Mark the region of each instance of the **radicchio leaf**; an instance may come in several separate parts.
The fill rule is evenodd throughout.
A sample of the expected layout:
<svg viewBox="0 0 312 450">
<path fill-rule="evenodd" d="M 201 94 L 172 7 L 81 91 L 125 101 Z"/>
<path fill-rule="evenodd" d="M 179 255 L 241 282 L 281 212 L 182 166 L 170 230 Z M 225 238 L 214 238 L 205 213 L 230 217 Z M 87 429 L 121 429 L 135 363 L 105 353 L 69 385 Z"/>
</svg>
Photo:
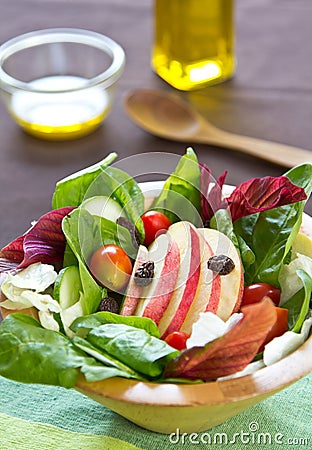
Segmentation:
<svg viewBox="0 0 312 450">
<path fill-rule="evenodd" d="M 19 263 L 17 268 L 24 268 L 36 262 L 48 263 L 52 264 L 62 261 L 64 253 L 66 242 L 61 226 L 63 218 L 71 212 L 75 208 L 71 207 L 66 207 L 51 211 L 42 216 L 25 234 L 19 237 L 3 248 L 0 253 L 0 256 L 14 262 Z"/>
<path fill-rule="evenodd" d="M 265 211 L 270 209 L 304 200 L 307 198 L 304 189 L 295 185 L 285 176 L 275 177 L 268 176 L 261 178 L 255 178 L 238 185 L 227 199 L 226 199 L 229 205 L 233 222 L 242 217 L 259 212 Z"/>
<path fill-rule="evenodd" d="M 4 258 L 13 262 L 19 263 L 23 260 L 24 256 L 24 252 L 23 245 L 25 235 L 22 235 L 17 238 L 3 248 L 2 249 L 0 253 L 0 256 Z"/>
<path fill-rule="evenodd" d="M 208 225 L 210 220 L 213 216 L 216 211 L 220 209 L 226 209 L 228 205 L 226 201 L 224 201 L 222 194 L 222 190 L 225 180 L 228 171 L 226 171 L 218 177 L 213 186 L 209 185 L 213 182 L 211 172 L 207 165 L 199 162 L 200 168 L 200 194 L 202 217 L 205 225 Z"/>
<path fill-rule="evenodd" d="M 3 272 L 5 272 L 13 270 L 17 267 L 18 263 L 15 262 L 6 258 L 4 258 L 0 257 L 0 273 Z"/>
<path fill-rule="evenodd" d="M 165 378 L 185 378 L 193 380 L 199 379 L 205 381 L 213 380 L 217 378 L 229 375 L 242 370 L 249 364 L 257 353 L 259 348 L 276 320 L 276 313 L 275 308 L 270 299 L 266 297 L 261 302 L 243 307 L 241 310 L 244 315 L 240 322 L 224 335 L 207 344 L 203 347 L 194 347 L 184 351 L 176 358 L 168 364 L 165 370 Z"/>
</svg>

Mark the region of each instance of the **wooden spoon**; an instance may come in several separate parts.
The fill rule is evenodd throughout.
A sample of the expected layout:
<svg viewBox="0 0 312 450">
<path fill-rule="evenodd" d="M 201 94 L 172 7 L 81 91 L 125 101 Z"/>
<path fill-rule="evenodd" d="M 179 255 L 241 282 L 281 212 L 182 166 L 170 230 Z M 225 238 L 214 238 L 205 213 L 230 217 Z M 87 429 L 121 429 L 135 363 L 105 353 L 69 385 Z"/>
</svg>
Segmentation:
<svg viewBox="0 0 312 450">
<path fill-rule="evenodd" d="M 191 143 L 190 142 L 206 144 L 220 147 L 224 147 L 235 150 L 258 157 L 265 160 L 287 167 L 292 167 L 296 165 L 308 162 L 312 163 L 312 151 L 268 141 L 235 134 L 219 129 L 207 121 L 192 108 L 190 104 L 182 100 L 177 96 L 161 91 L 145 89 L 138 89 L 128 93 L 125 99 L 125 109 L 132 120 L 138 125 L 147 131 L 162 138 Z"/>
</svg>

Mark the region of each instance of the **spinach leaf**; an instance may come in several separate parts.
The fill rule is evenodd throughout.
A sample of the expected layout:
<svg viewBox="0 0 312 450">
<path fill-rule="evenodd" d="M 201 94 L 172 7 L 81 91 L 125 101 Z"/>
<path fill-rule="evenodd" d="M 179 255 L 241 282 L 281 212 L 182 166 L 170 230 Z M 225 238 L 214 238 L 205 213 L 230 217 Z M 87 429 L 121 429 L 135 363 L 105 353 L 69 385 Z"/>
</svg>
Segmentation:
<svg viewBox="0 0 312 450">
<path fill-rule="evenodd" d="M 79 221 L 75 219 L 78 213 L 79 215 L 79 210 L 73 210 L 73 216 L 70 215 L 66 216 L 62 223 L 62 228 L 68 244 L 75 256 L 78 262 L 79 271 L 82 287 L 83 295 L 80 301 L 85 315 L 95 312 L 97 310 L 101 300 L 104 297 L 102 288 L 97 283 L 92 276 L 86 266 L 84 257 L 81 248 L 79 238 Z"/>
<path fill-rule="evenodd" d="M 233 224 L 229 211 L 225 209 L 218 209 L 214 214 L 210 221 L 210 227 L 219 231 L 226 235 L 231 239 L 235 246 L 238 246 L 237 238 L 236 237 L 233 230 Z"/>
<path fill-rule="evenodd" d="M 95 361 L 91 364 L 86 365 L 82 367 L 81 371 L 85 376 L 88 381 L 96 381 L 108 378 L 114 376 L 121 376 L 127 378 L 132 378 L 136 379 L 143 380 L 142 376 L 133 370 L 129 367 L 107 353 L 95 347 L 86 340 L 76 336 L 73 340 L 74 345 L 100 362 L 101 364 L 95 362 Z"/>
<path fill-rule="evenodd" d="M 127 325 L 114 323 L 116 324 L 105 324 L 91 330 L 88 334 L 86 339 L 96 347 L 108 353 L 136 371 L 151 377 L 157 377 L 161 375 L 168 361 L 175 357 L 179 352 L 175 350 L 165 342 L 150 335 L 144 330 Z"/>
<path fill-rule="evenodd" d="M 126 372 L 117 368 L 104 365 L 104 364 L 99 363 L 94 360 L 91 364 L 86 365 L 81 368 L 81 373 L 83 373 L 85 377 L 88 382 L 92 382 L 99 381 L 114 377 L 132 378 L 136 379 L 143 380 L 142 377 L 136 376 L 131 376 Z M 84 349 L 83 345 L 81 348 Z M 88 353 L 88 351 L 85 352 Z"/>
<path fill-rule="evenodd" d="M 144 211 L 144 196 L 138 183 L 125 172 L 114 167 L 106 167 L 90 186 L 85 195 L 84 199 L 102 195 L 114 199 L 122 206 L 129 220 L 134 223 L 137 229 L 141 242 L 144 240 L 144 228 L 141 216 Z"/>
<path fill-rule="evenodd" d="M 307 163 L 295 167 L 286 172 L 285 176 L 289 178 L 291 182 L 298 186 L 302 187 L 305 191 L 308 199 L 312 191 L 312 164 Z M 302 201 L 297 205 L 298 209 L 298 216 L 297 221 L 293 228 L 291 232 L 288 240 L 286 244 L 285 255 L 288 253 L 300 228 L 302 220 L 302 215 L 306 201 Z"/>
<path fill-rule="evenodd" d="M 167 179 L 161 192 L 152 204 L 151 209 L 155 209 L 163 213 L 173 222 L 184 220 L 192 222 L 196 226 L 201 226 L 202 224 L 200 213 L 201 213 L 200 196 L 200 169 L 195 152 L 189 147 L 186 153 L 180 160 L 175 170 Z"/>
<path fill-rule="evenodd" d="M 78 208 L 69 216 L 69 221 L 74 223 L 72 227 L 74 234 L 75 243 L 77 248 L 79 247 L 81 253 L 85 261 L 89 261 L 94 251 L 104 245 L 111 244 L 115 244 L 123 248 L 128 255 L 132 258 L 135 259 L 137 252 L 137 248 L 134 247 L 132 238 L 129 230 L 123 226 L 119 225 L 112 221 L 99 216 L 92 215 L 86 210 L 82 208 Z"/>
<path fill-rule="evenodd" d="M 245 274 L 245 282 L 247 285 L 258 281 L 266 282 L 279 287 L 278 277 L 280 269 L 285 262 L 295 238 L 300 228 L 305 201 L 283 206 L 262 212 L 243 217 L 234 222 L 234 231 L 237 236 L 240 236 L 255 255 L 255 261 L 250 266 Z M 312 165 L 307 163 L 296 167 L 288 171 L 285 175 L 296 185 L 304 189 L 308 198 L 311 193 L 312 189 Z"/>
<path fill-rule="evenodd" d="M 117 155 L 116 153 L 111 153 L 103 160 L 89 167 L 71 175 L 58 182 L 52 199 L 52 208 L 56 209 L 67 206 L 79 206 L 85 198 L 85 195 L 90 186 L 102 171 L 112 163 L 116 159 Z"/>
<path fill-rule="evenodd" d="M 68 243 L 66 242 L 63 261 L 63 267 L 67 267 L 73 265 L 79 266 L 78 265 L 78 261 L 74 253 Z"/>
<path fill-rule="evenodd" d="M 291 182 L 298 186 L 302 187 L 305 191 L 307 195 L 308 198 L 312 191 L 312 164 L 308 163 L 305 163 L 292 168 L 284 174 L 287 178 L 289 178 Z"/>
<path fill-rule="evenodd" d="M 79 368 L 92 364 L 91 359 L 75 347 L 68 338 L 57 332 L 45 329 L 34 318 L 21 314 L 12 314 L 5 319 L 0 326 L 0 375 L 16 381 L 28 383 L 37 383 L 55 385 L 71 388 L 75 385 L 79 372 Z"/>
<path fill-rule="evenodd" d="M 303 288 L 299 291 L 290 299 L 285 303 L 283 305 L 284 308 L 288 309 L 288 321 L 289 329 L 299 334 L 303 323 L 306 318 L 309 311 L 309 306 L 311 298 L 312 288 L 312 278 L 304 270 L 298 269 L 297 272 L 303 283 Z"/>
<path fill-rule="evenodd" d="M 238 235 L 238 236 L 234 233 L 234 229 L 232 220 L 229 211 L 225 209 L 218 209 L 210 220 L 210 227 L 219 231 L 228 236 L 231 240 L 237 249 L 239 251 L 244 269 L 245 273 L 249 268 L 255 261 L 255 256 L 253 252 L 248 245 L 244 240 L 242 236 Z"/>
<path fill-rule="evenodd" d="M 256 217 L 249 216 L 243 217 L 234 222 L 234 230 L 237 235 L 241 236 L 253 252 L 255 256 L 255 261 L 249 267 L 245 274 L 245 281 L 247 285 L 260 281 L 279 286 L 278 277 L 281 266 L 285 257 L 288 252 L 286 248 L 289 237 L 298 220 L 298 214 L 301 206 L 298 203 L 293 205 L 288 205 L 277 208 L 254 215 Z"/>
<path fill-rule="evenodd" d="M 158 338 L 160 337 L 159 331 L 155 323 L 150 319 L 145 317 L 127 316 L 123 316 L 109 312 L 103 311 L 104 312 L 99 312 L 89 315 L 77 318 L 70 327 L 73 332 L 83 331 L 84 333 L 99 326 L 103 324 L 110 323 L 116 323 L 128 325 L 145 330 L 146 332 L 155 337 Z"/>
<path fill-rule="evenodd" d="M 105 295 L 106 291 L 99 286 L 89 271 L 88 266 L 88 262 L 93 252 L 103 245 L 110 244 L 116 244 L 123 248 L 130 257 L 135 258 L 137 251 L 134 247 L 131 235 L 128 229 L 104 218 L 92 215 L 86 210 L 82 208 L 77 208 L 63 220 L 62 227 L 67 243 L 75 257 L 74 261 L 70 257 L 71 253 L 67 250 L 67 257 L 63 262 L 76 261 L 77 259 L 83 292 L 81 303 L 84 314 L 89 314 L 93 313 L 97 310 L 101 300 Z"/>
</svg>

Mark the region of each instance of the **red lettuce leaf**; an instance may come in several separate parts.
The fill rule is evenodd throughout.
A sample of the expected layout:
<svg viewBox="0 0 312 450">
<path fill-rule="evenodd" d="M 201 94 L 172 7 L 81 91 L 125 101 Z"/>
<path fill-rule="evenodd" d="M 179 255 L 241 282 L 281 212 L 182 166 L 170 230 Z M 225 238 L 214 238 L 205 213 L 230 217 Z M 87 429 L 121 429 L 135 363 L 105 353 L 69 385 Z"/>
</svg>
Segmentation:
<svg viewBox="0 0 312 450">
<path fill-rule="evenodd" d="M 193 380 L 199 379 L 206 381 L 229 375 L 242 370 L 251 362 L 257 353 L 260 346 L 263 342 L 276 320 L 276 313 L 274 305 L 269 298 L 265 298 L 264 300 L 258 303 L 246 306 L 241 309 L 244 315 L 240 322 L 224 335 L 207 344 L 203 347 L 195 347 L 184 351 L 176 358 L 168 364 L 165 370 L 165 378 L 185 378 Z"/>
<path fill-rule="evenodd" d="M 294 203 L 300 201 L 305 200 L 307 197 L 304 189 L 295 185 L 285 176 L 275 177 L 268 176 L 261 178 L 255 178 L 240 184 L 234 190 L 230 196 L 226 198 L 229 205 L 233 222 L 242 217 L 271 209 L 281 206 Z"/>
<path fill-rule="evenodd" d="M 3 248 L 0 253 L 0 256 L 9 260 L 19 263 L 18 268 L 24 268 L 34 263 L 38 262 L 54 264 L 62 261 L 66 244 L 66 240 L 62 230 L 62 219 L 74 209 L 73 207 L 66 207 L 51 211 L 40 217 L 38 221 L 23 235 L 19 237 Z"/>
<path fill-rule="evenodd" d="M 0 256 L 9 260 L 13 262 L 19 263 L 23 260 L 24 256 L 24 252 L 23 245 L 25 235 L 22 235 L 17 238 L 3 248 L 2 249 L 0 253 Z"/>
<path fill-rule="evenodd" d="M 18 263 L 8 259 L 0 257 L 0 274 L 4 272 L 8 272 L 13 270 L 17 268 Z"/>
<path fill-rule="evenodd" d="M 211 188 L 211 184 L 214 181 L 210 170 L 207 165 L 199 162 L 200 168 L 200 196 L 202 216 L 205 225 L 209 225 L 209 222 L 213 216 L 216 211 L 220 209 L 226 209 L 228 206 L 227 201 L 224 200 L 222 194 L 222 190 L 225 180 L 227 174 L 227 170 L 221 175 L 217 179 Z"/>
</svg>

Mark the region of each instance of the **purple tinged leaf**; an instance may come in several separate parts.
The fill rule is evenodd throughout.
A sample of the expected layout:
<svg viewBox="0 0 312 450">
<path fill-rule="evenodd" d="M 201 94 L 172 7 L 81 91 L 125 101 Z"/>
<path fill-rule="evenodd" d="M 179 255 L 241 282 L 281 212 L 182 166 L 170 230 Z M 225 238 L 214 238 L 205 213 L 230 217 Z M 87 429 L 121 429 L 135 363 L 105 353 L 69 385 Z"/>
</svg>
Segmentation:
<svg viewBox="0 0 312 450">
<path fill-rule="evenodd" d="M 226 209 L 228 206 L 227 202 L 223 199 L 222 193 L 222 189 L 225 182 L 227 171 L 218 177 L 213 186 L 211 188 L 211 183 L 213 183 L 213 178 L 210 170 L 207 165 L 199 162 L 200 168 L 200 195 L 202 214 L 202 218 L 205 224 L 208 224 L 210 220 L 213 216 L 216 211 L 220 209 Z"/>
<path fill-rule="evenodd" d="M 275 177 L 268 176 L 261 178 L 255 178 L 238 185 L 227 199 L 226 199 L 229 205 L 233 222 L 242 217 L 259 212 L 265 211 L 270 209 L 304 200 L 307 198 L 304 189 L 295 185 L 285 176 Z"/>
<path fill-rule="evenodd" d="M 65 207 L 51 211 L 42 216 L 25 234 L 19 237 L 3 248 L 0 253 L 0 256 L 14 262 L 19 263 L 17 268 L 24 268 L 36 262 L 49 263 L 51 264 L 61 262 L 63 258 L 66 242 L 62 229 L 62 219 L 74 209 L 73 207 Z"/>
<path fill-rule="evenodd" d="M 13 262 L 19 263 L 23 260 L 24 256 L 23 242 L 24 240 L 25 235 L 22 235 L 17 238 L 3 248 L 2 249 L 0 253 L 0 256 L 4 258 Z"/>
<path fill-rule="evenodd" d="M 242 370 L 252 361 L 262 343 L 276 320 L 276 311 L 274 305 L 267 296 L 262 302 L 243 307 L 241 310 L 244 315 L 240 322 L 224 335 L 218 338 L 202 347 L 194 347 L 184 351 L 167 365 L 165 372 L 165 378 L 185 378 L 193 380 L 200 379 L 204 381 L 209 381 L 221 377 L 229 375 Z"/>
<path fill-rule="evenodd" d="M 4 272 L 8 272 L 13 270 L 17 268 L 18 263 L 13 261 L 9 259 L 0 257 L 0 274 Z M 1 282 L 0 284 L 1 286 Z"/>
</svg>

